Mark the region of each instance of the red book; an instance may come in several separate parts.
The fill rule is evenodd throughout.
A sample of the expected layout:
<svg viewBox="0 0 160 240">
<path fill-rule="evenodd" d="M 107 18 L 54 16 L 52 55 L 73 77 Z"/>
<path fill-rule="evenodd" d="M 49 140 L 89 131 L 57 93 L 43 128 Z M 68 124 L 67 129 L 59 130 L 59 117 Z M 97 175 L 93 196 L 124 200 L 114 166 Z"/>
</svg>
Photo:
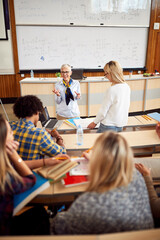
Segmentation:
<svg viewBox="0 0 160 240">
<path fill-rule="evenodd" d="M 67 173 L 65 178 L 63 179 L 62 180 L 63 185 L 66 187 L 74 186 L 82 184 L 86 184 L 84 183 L 88 182 L 88 180 L 86 176 L 70 176 L 69 173 Z"/>
</svg>

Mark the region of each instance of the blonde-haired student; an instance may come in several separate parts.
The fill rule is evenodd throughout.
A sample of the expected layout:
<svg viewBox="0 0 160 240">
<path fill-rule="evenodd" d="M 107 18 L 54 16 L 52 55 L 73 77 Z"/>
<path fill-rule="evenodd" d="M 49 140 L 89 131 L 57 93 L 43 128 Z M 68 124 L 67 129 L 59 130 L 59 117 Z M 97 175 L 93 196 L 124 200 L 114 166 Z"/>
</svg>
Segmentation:
<svg viewBox="0 0 160 240">
<path fill-rule="evenodd" d="M 85 193 L 80 196 L 71 206 L 68 211 L 59 213 L 57 215 L 52 223 L 52 229 L 54 233 L 59 234 L 98 234 L 145 229 L 153 228 L 153 221 L 148 196 L 147 189 L 143 178 L 139 172 L 133 167 L 133 156 L 132 151 L 123 137 L 117 133 L 109 131 L 99 136 L 93 147 L 90 159 L 90 175 L 88 187 Z"/>
<path fill-rule="evenodd" d="M 0 113 L 0 235 L 9 235 L 11 228 L 11 222 L 13 210 L 13 199 L 15 194 L 22 192 L 28 189 L 34 185 L 35 181 L 35 177 L 31 171 L 17 153 L 15 149 L 17 148 L 17 143 L 13 139 L 13 133 L 8 122 L 3 118 Z"/>
<path fill-rule="evenodd" d="M 99 123 L 100 123 L 100 127 L 99 127 L 97 132 L 104 132 L 108 130 L 116 131 L 118 132 L 122 131 L 124 126 L 127 124 L 128 118 L 128 114 L 130 103 L 130 89 L 128 85 L 124 80 L 123 71 L 119 63 L 115 61 L 109 61 L 104 67 L 104 74 L 108 79 L 111 83 L 111 87 L 108 88 L 105 94 L 105 98 L 104 99 L 101 107 L 94 121 L 89 124 L 88 128 L 92 129 L 93 128 Z"/>
<path fill-rule="evenodd" d="M 25 191 L 32 187 L 35 183 L 36 179 L 33 173 L 21 158 L 18 154 L 16 150 L 17 150 L 18 144 L 13 138 L 13 133 L 9 124 L 3 117 L 0 113 L 0 235 L 23 235 L 43 233 L 49 233 L 49 222 L 40 227 L 42 221 L 44 223 L 43 219 L 46 216 L 45 222 L 47 222 L 47 214 L 44 209 L 34 208 L 24 213 L 19 216 L 14 217 L 12 216 L 13 212 L 14 205 L 14 195 Z"/>
</svg>

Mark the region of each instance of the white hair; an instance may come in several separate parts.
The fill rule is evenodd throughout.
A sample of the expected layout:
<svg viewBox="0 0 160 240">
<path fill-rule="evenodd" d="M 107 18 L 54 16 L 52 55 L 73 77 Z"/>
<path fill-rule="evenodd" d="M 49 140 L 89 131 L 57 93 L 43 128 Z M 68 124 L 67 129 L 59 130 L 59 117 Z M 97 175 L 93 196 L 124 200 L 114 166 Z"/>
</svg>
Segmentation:
<svg viewBox="0 0 160 240">
<path fill-rule="evenodd" d="M 70 72 L 71 70 L 71 66 L 68 64 L 64 64 L 61 66 L 61 70 L 64 68 L 68 68 Z"/>
</svg>

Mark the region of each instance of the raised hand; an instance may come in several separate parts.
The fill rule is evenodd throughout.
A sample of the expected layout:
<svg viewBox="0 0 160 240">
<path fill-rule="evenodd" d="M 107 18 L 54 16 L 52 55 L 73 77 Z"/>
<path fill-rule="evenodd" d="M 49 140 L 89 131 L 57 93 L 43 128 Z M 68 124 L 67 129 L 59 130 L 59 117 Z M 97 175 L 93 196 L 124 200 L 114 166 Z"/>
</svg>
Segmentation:
<svg viewBox="0 0 160 240">
<path fill-rule="evenodd" d="M 62 95 L 60 94 L 60 90 L 58 90 L 55 89 L 51 91 L 56 94 L 58 96 Z"/>
<path fill-rule="evenodd" d="M 135 166 L 138 171 L 144 176 L 150 176 L 150 173 L 151 169 L 147 168 L 147 167 L 140 163 L 135 163 Z"/>
<path fill-rule="evenodd" d="M 77 94 L 77 99 L 80 99 L 80 93 L 77 93 L 75 90 L 76 96 Z"/>
</svg>

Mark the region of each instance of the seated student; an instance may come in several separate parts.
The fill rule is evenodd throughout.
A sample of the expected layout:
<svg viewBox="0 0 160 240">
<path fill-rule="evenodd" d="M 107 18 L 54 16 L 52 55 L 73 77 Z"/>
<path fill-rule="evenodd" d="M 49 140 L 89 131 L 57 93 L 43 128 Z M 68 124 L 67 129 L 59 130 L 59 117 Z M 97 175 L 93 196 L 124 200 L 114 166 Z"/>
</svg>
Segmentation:
<svg viewBox="0 0 160 240">
<path fill-rule="evenodd" d="M 128 119 L 128 114 L 130 103 L 130 89 L 128 85 L 125 81 L 123 76 L 123 72 L 121 67 L 118 62 L 114 61 L 109 61 L 104 67 L 104 71 L 105 75 L 111 83 L 111 88 L 107 89 L 104 100 L 100 109 L 94 121 L 89 124 L 88 128 L 92 129 L 93 128 L 100 122 L 100 127 L 99 127 L 97 132 L 99 133 L 104 132 L 108 130 L 111 130 L 119 132 L 123 130 L 123 125 L 124 127 L 127 123 Z"/>
<path fill-rule="evenodd" d="M 37 206 L 26 211 L 18 216 L 12 217 L 13 211 L 13 201 L 14 195 L 23 192 L 33 186 L 36 180 L 35 177 L 24 161 L 21 158 L 16 151 L 18 146 L 18 142 L 14 141 L 13 137 L 13 133 L 8 122 L 0 115 L 0 235 L 34 235 L 49 234 L 49 218 L 47 213 L 42 206 Z M 61 162 L 60 160 L 55 160 Z"/>
<path fill-rule="evenodd" d="M 14 194 L 16 194 L 24 191 L 28 189 L 33 186 L 35 182 L 35 178 L 31 171 L 27 166 L 24 161 L 20 161 L 20 157 L 14 149 L 16 145 L 13 141 L 13 134 L 7 121 L 3 118 L 1 114 L 0 115 L 0 235 L 9 235 L 11 231 L 12 216 L 13 210 L 13 200 Z M 12 166 L 12 163 L 15 168 L 15 170 Z"/>
<path fill-rule="evenodd" d="M 80 99 L 80 86 L 79 81 L 73 80 L 71 77 L 72 74 L 71 67 L 69 64 L 63 64 L 61 67 L 61 74 L 63 78 L 63 80 L 59 82 L 55 85 L 55 89 L 53 91 L 55 94 L 55 100 L 57 104 L 57 119 L 64 119 L 78 117 L 80 114 L 79 108 L 77 102 L 78 99 Z"/>
<path fill-rule="evenodd" d="M 145 166 L 144 165 L 139 163 L 140 164 L 135 164 L 135 166 L 143 176 L 148 190 L 150 202 L 152 213 L 155 220 L 155 224 L 158 224 L 160 227 L 160 198 L 158 197 L 156 192 L 153 186 L 152 180 L 150 172 L 150 169 L 149 169 Z M 160 137 L 160 123 L 158 123 L 156 127 L 156 131 L 159 137 Z"/>
<path fill-rule="evenodd" d="M 133 154 L 126 141 L 122 136 L 117 133 L 109 131 L 99 136 L 94 145 L 90 158 L 90 175 L 88 188 L 85 193 L 75 200 L 67 212 L 58 213 L 51 224 L 51 228 L 55 234 L 98 234 L 118 232 L 153 228 L 153 221 L 149 202 L 147 189 L 143 178 L 139 172 L 133 167 Z"/>
<path fill-rule="evenodd" d="M 42 159 L 46 155 L 51 157 L 60 154 L 65 154 L 66 152 L 63 144 L 63 140 L 60 136 L 57 131 L 54 130 L 49 133 L 44 129 L 36 127 L 37 123 L 39 119 L 39 114 L 43 108 L 42 102 L 35 96 L 31 95 L 27 95 L 21 97 L 17 99 L 13 107 L 14 113 L 21 121 L 14 121 L 10 123 L 14 136 L 15 140 L 19 142 L 19 146 L 18 151 L 19 155 L 25 160 L 33 160 Z M 56 137 L 56 144 L 52 138 L 51 137 Z"/>
</svg>

